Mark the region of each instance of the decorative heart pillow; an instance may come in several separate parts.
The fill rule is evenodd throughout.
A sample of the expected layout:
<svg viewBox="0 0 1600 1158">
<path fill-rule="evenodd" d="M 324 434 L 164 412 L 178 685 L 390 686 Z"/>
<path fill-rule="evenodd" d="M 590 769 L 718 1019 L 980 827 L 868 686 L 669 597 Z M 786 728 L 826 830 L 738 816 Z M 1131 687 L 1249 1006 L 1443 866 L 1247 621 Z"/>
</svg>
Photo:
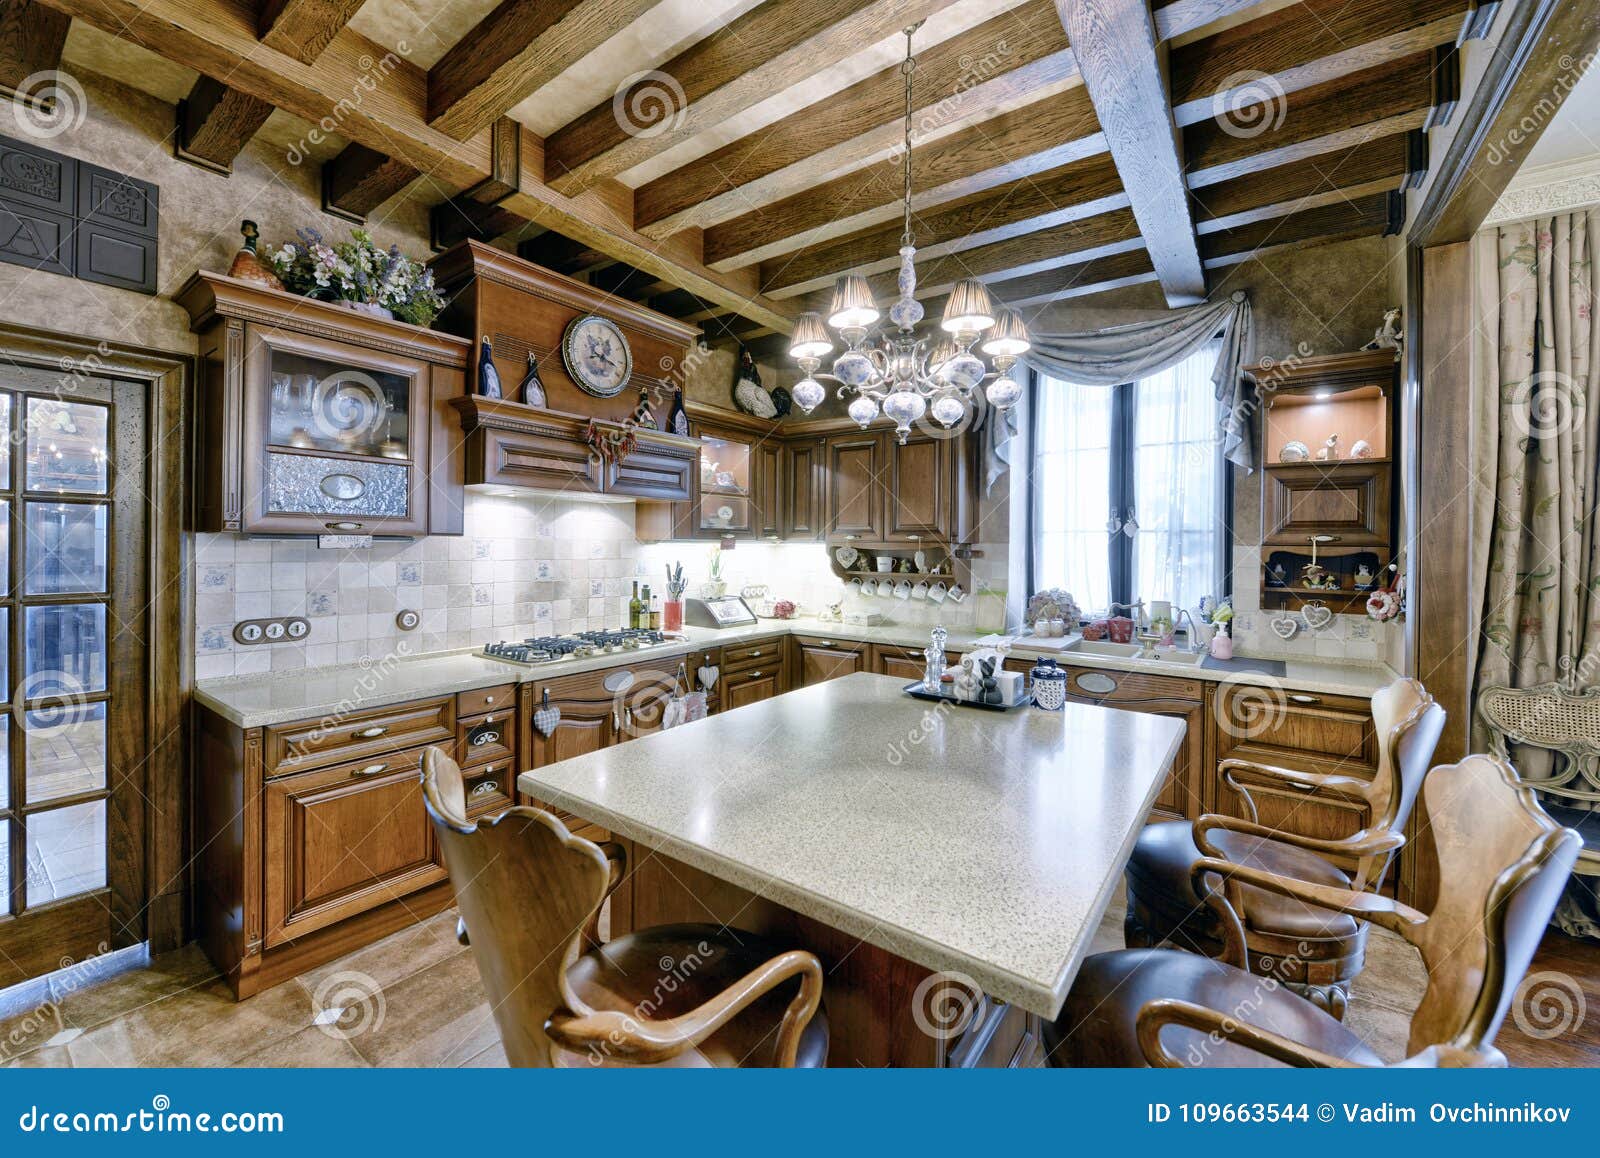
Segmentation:
<svg viewBox="0 0 1600 1158">
<path fill-rule="evenodd" d="M 534 726 L 542 735 L 549 737 L 560 723 L 561 713 L 559 707 L 547 704 L 533 711 L 532 719 Z"/>
<path fill-rule="evenodd" d="M 1287 641 L 1291 639 L 1298 633 L 1300 626 L 1300 620 L 1292 614 L 1271 618 L 1270 625 L 1272 630 L 1280 639 Z"/>
<path fill-rule="evenodd" d="M 719 675 L 719 667 L 708 665 L 697 668 L 697 676 L 701 687 L 708 691 L 713 689 Z"/>
<path fill-rule="evenodd" d="M 1331 608 L 1319 601 L 1305 603 L 1302 609 L 1302 614 L 1307 625 L 1314 631 L 1320 631 L 1329 626 L 1333 619 L 1334 614 Z"/>
</svg>

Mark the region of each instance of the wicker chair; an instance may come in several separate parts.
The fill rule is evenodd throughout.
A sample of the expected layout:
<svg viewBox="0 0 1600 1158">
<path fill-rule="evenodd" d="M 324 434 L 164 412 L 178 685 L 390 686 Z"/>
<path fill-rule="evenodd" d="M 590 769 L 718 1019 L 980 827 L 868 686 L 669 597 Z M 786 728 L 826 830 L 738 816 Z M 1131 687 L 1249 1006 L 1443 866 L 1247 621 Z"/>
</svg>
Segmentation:
<svg viewBox="0 0 1600 1158">
<path fill-rule="evenodd" d="M 1590 878 L 1600 878 L 1600 686 L 1576 693 L 1554 682 L 1527 688 L 1489 687 L 1478 695 L 1477 712 L 1489 730 L 1491 752 L 1503 759 L 1512 759 L 1512 744 L 1547 750 L 1565 759 L 1555 759 L 1550 776 L 1525 778 L 1540 796 L 1545 809 L 1560 824 L 1578 831 L 1584 843 L 1573 873 Z M 1558 906 L 1553 919 L 1558 929 L 1575 936 L 1600 937 L 1600 927 L 1567 895 Z M 1600 884 L 1590 880 L 1590 891 L 1600 891 Z"/>
</svg>

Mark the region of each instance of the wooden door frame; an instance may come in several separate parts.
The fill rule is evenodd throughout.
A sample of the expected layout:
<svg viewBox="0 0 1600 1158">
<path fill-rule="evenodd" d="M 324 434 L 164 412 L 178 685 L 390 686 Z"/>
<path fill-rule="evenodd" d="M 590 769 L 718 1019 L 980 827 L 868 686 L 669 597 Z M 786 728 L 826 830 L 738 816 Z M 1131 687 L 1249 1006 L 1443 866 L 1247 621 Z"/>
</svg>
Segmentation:
<svg viewBox="0 0 1600 1158">
<path fill-rule="evenodd" d="M 146 941 L 157 952 L 179 947 L 187 938 L 189 788 L 186 774 L 188 710 L 193 680 L 192 594 L 188 564 L 192 543 L 186 535 L 187 479 L 184 464 L 194 357 L 0 322 L 0 358 L 16 364 L 141 384 L 145 387 L 146 466 L 144 482 L 149 603 L 146 676 L 145 807 L 138 849 L 143 887 L 142 907 L 132 914 L 119 914 L 113 950 Z M 40 951 L 58 961 L 62 955 L 41 944 Z M 108 815 L 108 848 L 116 849 Z"/>
</svg>

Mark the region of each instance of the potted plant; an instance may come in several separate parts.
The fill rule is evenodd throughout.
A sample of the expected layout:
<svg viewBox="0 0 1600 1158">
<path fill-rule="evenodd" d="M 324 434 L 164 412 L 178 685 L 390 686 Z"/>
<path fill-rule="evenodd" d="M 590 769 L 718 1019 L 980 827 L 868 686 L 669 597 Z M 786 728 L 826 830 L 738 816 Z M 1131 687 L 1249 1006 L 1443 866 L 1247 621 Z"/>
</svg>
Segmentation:
<svg viewBox="0 0 1600 1158">
<path fill-rule="evenodd" d="M 431 269 L 404 256 L 397 247 L 379 248 L 368 231 L 354 228 L 349 241 L 330 244 L 313 228 L 298 230 L 297 241 L 283 244 L 266 255 L 271 267 L 287 291 L 352 309 L 427 327 L 445 303 L 436 287 Z"/>
</svg>

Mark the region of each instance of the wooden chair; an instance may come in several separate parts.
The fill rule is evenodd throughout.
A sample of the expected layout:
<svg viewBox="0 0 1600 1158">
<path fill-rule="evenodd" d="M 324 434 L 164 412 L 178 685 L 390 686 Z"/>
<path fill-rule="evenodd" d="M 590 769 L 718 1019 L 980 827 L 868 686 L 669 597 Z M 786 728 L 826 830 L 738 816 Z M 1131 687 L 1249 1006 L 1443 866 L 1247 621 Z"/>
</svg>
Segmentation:
<svg viewBox="0 0 1600 1158">
<path fill-rule="evenodd" d="M 682 1067 L 823 1066 L 829 1034 L 821 1003 L 823 969 L 813 953 L 778 949 L 750 934 L 713 925 L 660 925 L 598 944 L 600 907 L 625 876 L 625 850 L 613 841 L 601 845 L 573 836 L 555 816 L 537 808 L 515 807 L 479 823 L 467 820 L 461 769 L 441 749 L 429 748 L 422 758 L 423 795 L 455 887 L 462 940 L 473 949 L 508 1059 L 516 1066 L 668 1065 Z"/>
<path fill-rule="evenodd" d="M 1404 843 L 1404 828 L 1443 727 L 1445 714 L 1417 680 L 1400 679 L 1373 694 L 1372 708 L 1375 731 L 1380 740 L 1378 768 L 1371 780 L 1358 776 L 1302 771 L 1229 758 L 1218 764 L 1222 782 L 1239 794 L 1249 812 L 1250 820 L 1217 815 L 1149 825 L 1142 830 L 1125 871 L 1128 908 L 1124 943 L 1131 948 L 1170 944 L 1214 957 L 1221 949 L 1225 931 L 1192 887 L 1191 867 L 1204 854 L 1327 887 L 1376 891 L 1395 853 Z M 1336 1018 L 1344 1017 L 1350 983 L 1363 968 L 1366 927 L 1342 913 L 1326 911 L 1272 891 L 1244 888 L 1240 907 L 1251 970 L 1282 982 Z M 1250 786 L 1285 788 L 1363 805 L 1368 819 L 1360 831 L 1340 840 L 1319 839 L 1260 825 Z M 1332 862 L 1335 857 L 1355 864 L 1353 875 Z"/>
<path fill-rule="evenodd" d="M 1246 948 L 1245 930 L 1231 910 L 1245 887 L 1277 894 L 1391 930 L 1419 949 L 1428 972 L 1428 986 L 1412 1019 L 1405 1066 L 1496 1066 L 1506 1062 L 1492 1044 L 1578 854 L 1580 836 L 1550 819 L 1510 765 L 1496 757 L 1477 755 L 1430 772 L 1423 791 L 1437 844 L 1442 892 L 1428 915 L 1375 893 L 1296 880 L 1217 858 L 1201 858 L 1193 868 L 1196 884 L 1227 929 L 1225 962 L 1171 949 L 1132 949 L 1096 955 L 1084 963 L 1059 1017 L 1043 1033 L 1051 1065 L 1253 1067 L 1274 1062 L 1307 1067 L 1385 1065 L 1355 1033 L 1309 1002 L 1240 968 Z M 1211 873 L 1222 880 L 1225 894 L 1214 891 Z"/>
<path fill-rule="evenodd" d="M 1564 760 L 1553 763 L 1549 776 L 1528 776 L 1527 783 L 1536 790 L 1550 816 L 1581 834 L 1583 845 L 1574 872 L 1590 879 L 1590 891 L 1600 891 L 1600 687 L 1577 693 L 1555 683 L 1521 689 L 1498 686 L 1485 689 L 1478 696 L 1477 711 L 1490 731 L 1490 750 L 1509 761 L 1511 744 L 1531 746 L 1559 754 Z M 1553 922 L 1563 931 L 1579 938 L 1600 936 L 1592 918 L 1581 911 L 1568 894 L 1557 907 Z"/>
</svg>

